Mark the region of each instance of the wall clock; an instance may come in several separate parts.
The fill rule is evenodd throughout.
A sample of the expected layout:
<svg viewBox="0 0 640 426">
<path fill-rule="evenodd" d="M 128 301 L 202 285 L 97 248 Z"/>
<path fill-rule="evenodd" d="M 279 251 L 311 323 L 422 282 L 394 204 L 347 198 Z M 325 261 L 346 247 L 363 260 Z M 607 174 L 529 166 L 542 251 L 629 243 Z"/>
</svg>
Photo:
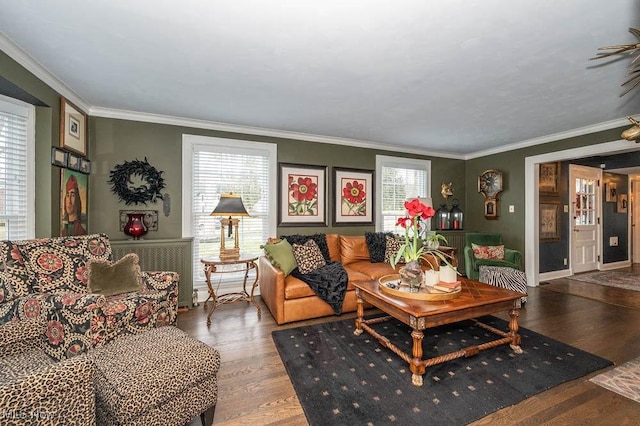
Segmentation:
<svg viewBox="0 0 640 426">
<path fill-rule="evenodd" d="M 489 169 L 482 173 L 478 178 L 478 191 L 486 198 L 497 198 L 497 196 L 503 189 L 503 175 L 501 171 L 493 169 Z"/>
<path fill-rule="evenodd" d="M 478 178 L 478 192 L 482 194 L 485 198 L 484 213 L 485 218 L 490 219 L 497 219 L 498 215 L 498 196 L 503 190 L 503 175 L 501 171 L 494 169 L 490 169 L 483 172 Z"/>
</svg>

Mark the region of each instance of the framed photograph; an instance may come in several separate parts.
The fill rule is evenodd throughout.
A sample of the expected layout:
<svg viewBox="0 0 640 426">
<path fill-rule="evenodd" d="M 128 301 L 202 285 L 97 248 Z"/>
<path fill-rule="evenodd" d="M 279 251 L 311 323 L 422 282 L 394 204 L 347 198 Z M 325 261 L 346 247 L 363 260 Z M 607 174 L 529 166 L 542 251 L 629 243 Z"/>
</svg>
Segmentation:
<svg viewBox="0 0 640 426">
<path fill-rule="evenodd" d="M 81 169 L 81 157 L 78 156 L 72 153 L 68 153 L 67 156 L 67 166 L 68 168 L 73 170 L 80 171 Z"/>
<path fill-rule="evenodd" d="M 374 193 L 373 188 L 374 174 L 374 170 L 365 170 L 341 168 L 333 167 L 333 182 L 334 204 L 333 224 L 337 226 L 346 225 L 372 225 L 374 222 L 374 216 L 373 212 L 374 204 Z"/>
<path fill-rule="evenodd" d="M 85 158 L 80 158 L 80 166 L 79 171 L 80 171 L 85 174 L 90 174 L 91 172 L 91 161 Z"/>
<path fill-rule="evenodd" d="M 618 196 L 616 210 L 617 213 L 627 213 L 628 211 L 628 198 L 627 194 L 619 194 Z"/>
<path fill-rule="evenodd" d="M 279 183 L 278 198 L 279 202 L 278 217 L 279 226 L 327 226 L 327 166 L 319 166 L 279 163 Z"/>
<path fill-rule="evenodd" d="M 61 236 L 66 236 L 87 235 L 88 190 L 88 176 L 79 172 L 68 169 L 61 169 L 61 176 L 60 215 L 61 220 L 60 233 Z"/>
<path fill-rule="evenodd" d="M 56 147 L 52 147 L 51 156 L 51 164 L 58 167 L 67 167 L 67 152 L 61 149 Z"/>
<path fill-rule="evenodd" d="M 498 217 L 498 211 L 497 200 L 495 199 L 486 199 L 484 203 L 484 215 L 486 219 L 497 219 Z"/>
<path fill-rule="evenodd" d="M 558 241 L 561 239 L 560 228 L 561 223 L 560 202 L 559 200 L 541 200 L 539 207 L 539 227 L 540 225 L 539 236 L 540 242 Z"/>
<path fill-rule="evenodd" d="M 554 162 L 550 163 L 543 163 L 539 165 L 539 193 L 542 195 L 559 196 L 559 190 L 558 185 L 560 174 L 560 162 Z"/>
<path fill-rule="evenodd" d="M 617 202 L 617 185 L 614 181 L 609 183 L 605 183 L 604 185 L 605 197 L 605 201 L 608 202 Z"/>
<path fill-rule="evenodd" d="M 60 120 L 60 146 L 83 156 L 87 154 L 86 143 L 87 138 L 86 131 L 86 115 L 79 110 L 76 106 L 63 97 L 61 97 Z"/>
</svg>

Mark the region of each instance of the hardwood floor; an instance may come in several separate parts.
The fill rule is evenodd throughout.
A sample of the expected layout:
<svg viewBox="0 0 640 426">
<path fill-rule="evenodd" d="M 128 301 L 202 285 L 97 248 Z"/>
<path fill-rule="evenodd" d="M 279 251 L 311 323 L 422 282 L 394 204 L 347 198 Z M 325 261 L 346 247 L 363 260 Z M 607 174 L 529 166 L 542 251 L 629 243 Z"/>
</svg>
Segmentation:
<svg viewBox="0 0 640 426">
<path fill-rule="evenodd" d="M 215 414 L 214 425 L 307 425 L 306 419 L 271 337 L 273 330 L 330 320 L 354 318 L 354 313 L 282 326 L 278 327 L 262 301 L 262 319 L 258 319 L 254 306 L 242 303 L 219 306 L 213 314 L 211 327 L 206 326 L 206 313 L 202 305 L 178 316 L 178 327 L 220 351 L 223 363 L 219 375 L 219 398 Z M 618 365 L 640 356 L 640 292 L 607 288 L 561 278 L 546 285 L 529 289 L 529 301 L 521 312 L 519 323 L 522 326 L 608 359 Z M 543 392 L 518 404 L 493 413 L 478 421 L 473 425 L 552 424 L 635 425 L 640 417 L 640 404 L 591 383 L 586 376 Z M 585 297 L 565 293 L 570 287 L 573 292 L 583 292 Z M 508 319 L 506 314 L 498 316 Z"/>
</svg>

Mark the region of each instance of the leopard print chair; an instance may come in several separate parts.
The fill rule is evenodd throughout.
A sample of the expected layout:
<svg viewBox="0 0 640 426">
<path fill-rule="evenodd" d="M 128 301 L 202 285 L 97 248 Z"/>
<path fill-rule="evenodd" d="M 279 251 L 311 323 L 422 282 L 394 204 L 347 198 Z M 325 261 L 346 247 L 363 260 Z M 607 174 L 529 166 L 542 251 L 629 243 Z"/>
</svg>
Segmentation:
<svg viewBox="0 0 640 426">
<path fill-rule="evenodd" d="M 200 416 L 203 426 L 212 425 L 217 397 L 217 375 L 220 365 L 220 356 L 217 350 L 195 339 L 176 327 L 168 326 L 155 329 L 139 334 L 125 336 L 88 351 L 87 355 L 95 367 L 94 383 L 96 392 L 96 417 L 98 425 L 112 426 L 121 425 L 151 425 L 176 426 L 188 424 L 195 417 Z"/>
<path fill-rule="evenodd" d="M 92 380 L 93 367 L 86 354 L 58 362 L 49 357 L 42 349 L 42 336 L 45 326 L 39 318 L 25 321 L 14 321 L 0 326 L 0 425 L 88 425 L 95 424 L 95 399 Z"/>
</svg>

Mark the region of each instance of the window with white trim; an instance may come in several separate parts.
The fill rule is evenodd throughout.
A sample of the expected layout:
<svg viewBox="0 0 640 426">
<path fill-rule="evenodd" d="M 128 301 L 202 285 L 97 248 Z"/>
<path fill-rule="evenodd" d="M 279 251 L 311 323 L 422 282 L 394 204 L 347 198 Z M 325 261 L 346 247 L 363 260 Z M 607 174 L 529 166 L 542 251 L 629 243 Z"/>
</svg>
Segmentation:
<svg viewBox="0 0 640 426">
<path fill-rule="evenodd" d="M 35 114 L 33 105 L 0 95 L 0 239 L 26 239 L 35 237 L 35 210 L 34 206 L 35 182 L 34 152 L 35 148 Z"/>
<path fill-rule="evenodd" d="M 205 280 L 200 258 L 219 255 L 221 237 L 220 218 L 209 216 L 220 200 L 220 194 L 232 192 L 241 196 L 244 205 L 250 216 L 240 218 L 239 228 L 240 248 L 243 253 L 261 254 L 260 246 L 270 237 L 276 235 L 276 199 L 275 195 L 276 181 L 277 150 L 275 144 L 190 135 L 183 135 L 183 237 L 193 237 L 193 256 L 194 288 L 203 288 Z M 224 279 L 237 280 L 235 274 L 220 274 Z M 226 248 L 233 248 L 233 240 L 225 240 Z"/>
<path fill-rule="evenodd" d="M 419 197 L 430 197 L 430 161 L 407 158 L 376 155 L 376 185 L 377 189 L 376 214 L 376 230 L 380 232 L 397 232 L 396 225 L 398 218 L 405 215 L 404 202 L 408 199 Z"/>
</svg>

